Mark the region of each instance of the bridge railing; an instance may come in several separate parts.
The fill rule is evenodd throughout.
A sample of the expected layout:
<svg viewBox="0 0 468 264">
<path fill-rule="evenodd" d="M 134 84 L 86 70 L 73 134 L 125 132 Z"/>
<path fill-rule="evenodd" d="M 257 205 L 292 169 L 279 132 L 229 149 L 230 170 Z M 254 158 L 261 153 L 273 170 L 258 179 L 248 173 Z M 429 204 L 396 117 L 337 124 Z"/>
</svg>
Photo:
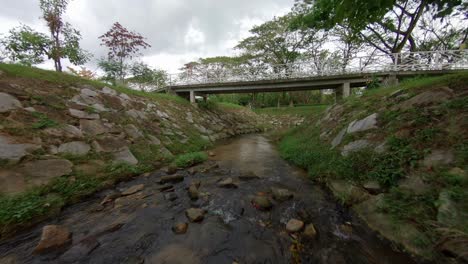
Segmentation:
<svg viewBox="0 0 468 264">
<path fill-rule="evenodd" d="M 294 79 L 323 76 L 327 76 L 365 73 L 369 74 L 383 72 L 431 71 L 436 70 L 453 70 L 468 69 L 468 50 L 447 50 L 443 51 L 430 51 L 399 53 L 388 55 L 364 56 L 354 57 L 350 59 L 345 63 L 339 60 L 328 59 L 303 61 L 289 64 L 271 65 L 266 64 L 254 66 L 250 66 L 244 65 L 232 68 L 226 68 L 188 72 L 183 72 L 176 74 L 171 74 L 169 80 L 170 86 L 182 85 L 209 84 L 254 81 L 267 80 Z"/>
</svg>

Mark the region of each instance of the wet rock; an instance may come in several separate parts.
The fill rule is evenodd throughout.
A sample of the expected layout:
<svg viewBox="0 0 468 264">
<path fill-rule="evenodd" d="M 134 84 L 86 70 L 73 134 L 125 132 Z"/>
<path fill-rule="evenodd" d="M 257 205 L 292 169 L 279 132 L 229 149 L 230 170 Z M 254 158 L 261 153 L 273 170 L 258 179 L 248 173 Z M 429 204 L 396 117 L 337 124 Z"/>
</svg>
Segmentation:
<svg viewBox="0 0 468 264">
<path fill-rule="evenodd" d="M 267 210 L 271 209 L 273 205 L 272 204 L 268 197 L 264 196 L 256 195 L 252 200 L 253 205 L 258 209 L 261 210 Z"/>
<path fill-rule="evenodd" d="M 0 159 L 15 161 L 15 162 L 18 161 L 29 153 L 35 150 L 40 148 L 40 146 L 39 145 L 31 144 L 20 144 L 14 143 L 12 138 L 7 137 L 0 135 Z"/>
<path fill-rule="evenodd" d="M 203 209 L 195 208 L 191 208 L 187 210 L 185 212 L 188 219 L 192 222 L 201 222 L 204 218 L 205 212 Z"/>
<path fill-rule="evenodd" d="M 34 252 L 36 254 L 41 254 L 60 249 L 70 244 L 72 235 L 66 227 L 55 225 L 49 225 L 44 227 L 43 228 L 41 238 L 37 246 L 35 247 Z"/>
<path fill-rule="evenodd" d="M 175 224 L 172 228 L 172 231 L 176 234 L 185 234 L 187 231 L 188 227 L 188 223 L 179 223 Z"/>
<path fill-rule="evenodd" d="M 271 188 L 273 196 L 274 199 L 281 202 L 286 201 L 293 198 L 294 196 L 294 194 L 288 190 L 287 189 L 277 188 Z"/>
<path fill-rule="evenodd" d="M 377 128 L 377 119 L 378 115 L 379 114 L 375 113 L 361 120 L 357 120 L 350 123 L 347 129 L 347 133 L 354 133 L 368 130 L 372 129 Z"/>
<path fill-rule="evenodd" d="M 377 194 L 381 192 L 382 192 L 382 188 L 379 182 L 372 180 L 370 181 L 368 181 L 363 184 L 364 189 L 368 191 L 369 193 L 373 194 Z"/>
<path fill-rule="evenodd" d="M 19 264 L 20 262 L 18 261 L 16 256 L 14 255 L 9 255 L 11 256 L 0 257 L 0 263 L 3 264 Z M 0 75 L 1 77 L 1 73 Z"/>
<path fill-rule="evenodd" d="M 95 120 L 100 118 L 99 114 L 92 113 L 88 113 L 80 110 L 74 109 L 69 109 L 69 112 L 72 117 L 75 117 L 80 119 L 84 119 Z"/>
<path fill-rule="evenodd" d="M 85 142 L 79 141 L 74 141 L 76 142 L 71 142 L 65 143 L 60 145 L 58 149 L 58 153 L 65 153 L 75 155 L 86 155 L 91 149 L 91 147 L 87 144 Z"/>
<path fill-rule="evenodd" d="M 118 162 L 124 162 L 134 165 L 138 164 L 138 161 L 132 153 L 128 147 L 124 147 L 122 150 L 116 153 L 114 153 L 114 160 Z"/>
<path fill-rule="evenodd" d="M 340 153 L 344 156 L 345 156 L 349 155 L 352 152 L 354 152 L 367 148 L 371 147 L 373 145 L 367 140 L 357 140 L 348 144 L 343 147 L 343 151 Z"/>
<path fill-rule="evenodd" d="M 260 179 L 260 177 L 254 173 L 252 172 L 244 174 L 243 174 L 238 177 L 240 181 L 241 180 L 244 181 L 248 181 L 253 180 Z"/>
<path fill-rule="evenodd" d="M 229 178 L 223 180 L 219 182 L 218 183 L 218 187 L 223 188 L 238 188 L 238 185 L 234 183 L 232 178 L 229 177 Z"/>
<path fill-rule="evenodd" d="M 169 201 L 174 201 L 179 197 L 173 192 L 171 192 L 166 194 L 165 193 L 164 198 Z"/>
<path fill-rule="evenodd" d="M 148 258 L 148 263 L 163 264 L 163 263 L 172 264 L 199 264 L 203 263 L 200 258 L 194 251 L 179 243 L 176 244 L 168 245 L 163 248 L 152 256 Z"/>
<path fill-rule="evenodd" d="M 87 256 L 101 244 L 95 239 L 97 238 L 94 237 L 88 237 L 72 247 L 66 252 L 64 253 L 60 259 L 65 263 L 73 263 Z"/>
<path fill-rule="evenodd" d="M 168 166 L 166 169 L 165 167 L 165 172 L 169 175 L 175 174 L 178 170 L 179 169 L 175 166 L 172 165 Z"/>
<path fill-rule="evenodd" d="M 164 186 L 160 186 L 156 188 L 158 190 L 162 192 L 172 189 L 173 189 L 173 185 L 162 185 Z"/>
<path fill-rule="evenodd" d="M 160 178 L 160 182 L 163 184 L 168 183 L 173 183 L 180 182 L 184 180 L 184 176 L 182 175 L 172 175 L 170 176 L 163 176 Z"/>
<path fill-rule="evenodd" d="M 315 238 L 317 236 L 317 232 L 314 225 L 312 223 L 307 225 L 306 226 L 304 230 L 304 235 L 309 238 Z"/>
<path fill-rule="evenodd" d="M 349 236 L 350 235 L 352 234 L 353 230 L 352 226 L 349 224 L 341 224 L 343 225 L 339 225 L 339 227 L 340 231 Z"/>
<path fill-rule="evenodd" d="M 194 185 L 197 189 L 200 188 L 201 184 L 201 181 L 199 180 L 192 180 L 191 185 Z"/>
<path fill-rule="evenodd" d="M 286 225 L 286 230 L 291 233 L 297 232 L 301 231 L 304 227 L 304 222 L 296 219 L 290 219 Z"/>
<path fill-rule="evenodd" d="M 143 184 L 138 184 L 140 185 L 135 185 L 127 189 L 121 193 L 122 196 L 126 196 L 134 194 L 141 191 L 145 188 L 145 185 Z"/>
<path fill-rule="evenodd" d="M 5 113 L 18 108 L 22 108 L 20 101 L 19 101 L 14 97 L 6 93 L 4 93 L 0 92 L 0 113 Z"/>
<path fill-rule="evenodd" d="M 100 204 L 103 205 L 104 205 L 111 202 L 116 199 L 122 196 L 122 194 L 120 192 L 116 191 L 112 191 L 111 193 L 105 196 L 103 200 L 102 200 Z"/>
<path fill-rule="evenodd" d="M 190 199 L 195 200 L 197 200 L 199 197 L 199 193 L 198 188 L 194 185 L 190 185 L 189 190 L 188 188 L 188 192 Z"/>
<path fill-rule="evenodd" d="M 342 180 L 333 180 L 335 181 L 331 181 L 329 186 L 335 197 L 340 197 L 344 203 L 350 205 L 354 204 L 359 203 L 369 198 L 369 194 L 365 190 L 346 181 Z"/>
</svg>

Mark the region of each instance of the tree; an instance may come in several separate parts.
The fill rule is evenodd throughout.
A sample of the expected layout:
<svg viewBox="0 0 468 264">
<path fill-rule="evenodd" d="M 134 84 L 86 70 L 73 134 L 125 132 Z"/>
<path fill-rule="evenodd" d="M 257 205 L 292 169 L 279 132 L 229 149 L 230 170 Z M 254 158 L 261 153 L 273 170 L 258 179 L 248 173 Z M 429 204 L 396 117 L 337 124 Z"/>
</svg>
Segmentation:
<svg viewBox="0 0 468 264">
<path fill-rule="evenodd" d="M 70 72 L 74 75 L 78 76 L 82 78 L 92 80 L 90 79 L 95 79 L 96 75 L 94 72 L 84 67 L 80 67 L 79 71 L 71 67 L 67 67 Z"/>
<path fill-rule="evenodd" d="M 146 64 L 142 62 L 138 62 L 133 64 L 130 70 L 132 77 L 128 78 L 127 80 L 129 83 L 136 84 L 140 90 L 147 91 L 161 90 L 161 89 L 166 87 L 166 84 L 168 77 L 167 73 L 163 70 L 153 69 Z"/>
<path fill-rule="evenodd" d="M 68 23 L 64 22 L 62 18 L 68 4 L 68 0 L 40 0 L 40 6 L 42 13 L 42 18 L 45 20 L 51 36 L 35 31 L 24 24 L 10 30 L 8 35 L 4 38 L 1 41 L 10 59 L 28 65 L 38 64 L 43 62 L 47 59 L 53 59 L 56 71 L 62 72 L 62 59 L 68 59 L 73 65 L 81 65 L 88 61 L 91 55 L 87 52 L 80 48 L 81 33 Z"/>
<path fill-rule="evenodd" d="M 318 0 L 312 1 L 306 0 L 303 2 L 310 5 L 309 10 L 295 19 L 292 24 L 292 29 L 304 24 L 312 28 L 329 30 L 340 24 L 345 24 L 364 41 L 384 54 L 399 53 L 406 49 L 412 51 L 417 50 L 417 44 L 414 38 L 414 33 L 417 28 L 423 14 L 429 10 L 434 10 L 433 14 L 433 18 L 443 19 L 449 17 L 461 4 L 462 0 L 375 0 L 371 1 L 363 0 Z"/>
<path fill-rule="evenodd" d="M 117 22 L 113 24 L 110 30 L 103 35 L 98 38 L 102 41 L 102 46 L 106 46 L 108 49 L 108 60 L 112 60 L 113 64 L 116 62 L 118 67 L 117 76 L 122 82 L 125 77 L 125 59 L 131 59 L 137 55 L 141 48 L 146 49 L 152 46 L 145 42 L 145 38 L 138 33 L 130 31 L 121 25 L 121 24 Z"/>
</svg>

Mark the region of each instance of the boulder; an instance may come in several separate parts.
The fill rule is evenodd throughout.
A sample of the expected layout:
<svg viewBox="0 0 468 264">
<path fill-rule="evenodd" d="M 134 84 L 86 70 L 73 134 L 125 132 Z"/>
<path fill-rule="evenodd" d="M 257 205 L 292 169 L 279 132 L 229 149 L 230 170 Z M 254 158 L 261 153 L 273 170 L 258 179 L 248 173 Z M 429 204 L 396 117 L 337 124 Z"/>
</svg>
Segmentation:
<svg viewBox="0 0 468 264">
<path fill-rule="evenodd" d="M 1 170 L 0 168 L 0 194 L 12 194 L 21 192 L 25 190 L 26 188 L 26 181 L 24 175 L 13 170 Z"/>
<path fill-rule="evenodd" d="M 84 119 L 95 120 L 100 118 L 99 114 L 92 113 L 88 113 L 80 110 L 74 109 L 69 109 L 69 112 L 72 117 L 75 117 L 80 119 Z"/>
<path fill-rule="evenodd" d="M 356 140 L 344 146 L 342 152 L 340 153 L 344 156 L 346 156 L 348 155 L 352 152 L 354 152 L 367 148 L 371 147 L 373 145 L 367 140 Z"/>
<path fill-rule="evenodd" d="M 343 128 L 345 129 L 342 129 L 332 141 L 331 143 L 332 147 L 332 149 L 336 147 L 341 144 L 341 143 L 343 139 L 346 134 L 347 130 L 347 128 Z"/>
<path fill-rule="evenodd" d="M 18 108 L 22 108 L 22 104 L 14 97 L 6 93 L 4 93 L 0 92 L 0 113 L 5 113 Z"/>
<path fill-rule="evenodd" d="M 199 192 L 197 186 L 192 184 L 192 185 L 189 186 L 188 191 L 188 192 L 190 199 L 195 200 L 197 200 L 199 197 Z"/>
<path fill-rule="evenodd" d="M 138 164 L 138 161 L 132 153 L 128 147 L 124 147 L 121 151 L 114 153 L 114 160 L 118 162 L 124 162 L 129 164 L 134 165 Z"/>
<path fill-rule="evenodd" d="M 126 141 L 121 139 L 121 138 L 110 136 L 105 136 L 97 139 L 93 142 L 93 146 L 97 152 L 107 152 L 105 153 L 117 152 L 121 151 L 127 148 L 127 143 Z"/>
<path fill-rule="evenodd" d="M 347 133 L 353 133 L 360 132 L 372 129 L 377 128 L 377 119 L 378 115 L 379 114 L 375 113 L 363 119 L 354 121 L 350 123 L 347 129 Z"/>
<path fill-rule="evenodd" d="M 452 164 L 454 162 L 455 158 L 453 151 L 449 150 L 433 150 L 429 155 L 425 157 L 423 161 L 423 165 L 428 168 L 431 168 L 435 166 L 446 165 Z"/>
<path fill-rule="evenodd" d="M 98 93 L 90 89 L 86 88 L 82 89 L 81 90 L 81 94 L 86 96 L 93 97 L 97 97 L 98 95 Z"/>
<path fill-rule="evenodd" d="M 453 97 L 453 91 L 446 87 L 440 87 L 432 90 L 421 93 L 411 98 L 396 106 L 396 108 L 404 111 L 417 106 L 424 106 L 434 104 L 438 104 L 446 101 Z"/>
<path fill-rule="evenodd" d="M 296 219 L 290 219 L 286 225 L 286 230 L 291 233 L 297 232 L 301 231 L 304 227 L 304 222 Z"/>
<path fill-rule="evenodd" d="M 133 109 L 131 109 L 127 111 L 126 110 L 126 114 L 131 117 L 137 120 L 146 120 L 147 118 L 147 117 L 146 113 Z"/>
<path fill-rule="evenodd" d="M 165 193 L 164 198 L 169 201 L 173 201 L 177 199 L 179 197 L 173 192 L 171 192 L 166 194 Z"/>
<path fill-rule="evenodd" d="M 83 135 L 82 131 L 78 128 L 74 126 L 66 124 L 66 125 L 63 126 L 62 129 L 64 132 L 64 136 L 70 138 L 82 138 L 83 136 Z"/>
<path fill-rule="evenodd" d="M 35 247 L 34 252 L 36 254 L 41 254 L 50 252 L 65 247 L 71 243 L 71 239 L 72 235 L 66 227 L 55 225 L 48 225 L 44 227 L 43 226 L 41 238 L 37 246 Z"/>
<path fill-rule="evenodd" d="M 121 193 L 122 196 L 126 196 L 134 194 L 141 191 L 145 188 L 145 185 L 143 184 L 138 184 L 140 185 L 135 185 L 130 187 Z"/>
<path fill-rule="evenodd" d="M 118 93 L 115 90 L 108 87 L 103 87 L 101 91 L 102 93 L 107 94 L 113 96 L 117 96 Z"/>
<path fill-rule="evenodd" d="M 370 195 L 363 189 L 354 185 L 353 184 L 343 180 L 331 180 L 329 186 L 335 197 L 339 197 L 345 203 L 349 205 L 359 203 L 368 199 Z"/>
<path fill-rule="evenodd" d="M 83 119 L 81 120 L 80 121 L 80 127 L 82 131 L 86 134 L 93 136 L 95 136 L 106 133 L 108 132 L 108 128 L 104 126 L 100 120 L 87 120 Z"/>
<path fill-rule="evenodd" d="M 273 198 L 278 201 L 281 202 L 292 199 L 294 196 L 294 194 L 288 190 L 287 189 L 279 188 L 271 188 L 272 194 L 273 194 Z"/>
<path fill-rule="evenodd" d="M 172 228 L 172 231 L 176 234 L 185 234 L 187 231 L 188 227 L 188 223 L 179 223 L 175 224 Z"/>
<path fill-rule="evenodd" d="M 134 125 L 132 124 L 130 124 L 125 127 L 125 131 L 131 138 L 136 139 L 140 138 L 144 136 L 142 132 Z"/>
<path fill-rule="evenodd" d="M 373 194 L 377 194 L 382 192 L 382 188 L 378 181 L 372 180 L 368 180 L 370 181 L 367 181 L 363 184 L 363 188 L 369 192 L 369 193 Z"/>
<path fill-rule="evenodd" d="M 269 210 L 271 209 L 273 205 L 270 200 L 266 196 L 256 195 L 252 200 L 253 205 L 258 209 L 261 210 Z"/>
<path fill-rule="evenodd" d="M 304 235 L 309 238 L 315 238 L 317 236 L 317 232 L 314 225 L 312 223 L 307 225 L 306 226 L 304 230 Z"/>
<path fill-rule="evenodd" d="M 11 138 L 0 135 L 0 159 L 14 161 L 18 161 L 29 153 L 40 148 L 40 146 L 39 145 L 31 144 L 27 144 L 13 143 L 13 139 Z"/>
<path fill-rule="evenodd" d="M 155 145 L 159 145 L 157 146 L 161 145 L 161 140 L 155 136 L 151 135 L 147 135 L 148 139 L 149 139 L 151 144 Z"/>
<path fill-rule="evenodd" d="M 218 183 L 218 187 L 225 188 L 238 188 L 238 185 L 234 183 L 232 178 L 228 177 L 230 178 L 227 178 L 219 182 Z"/>
<path fill-rule="evenodd" d="M 58 153 L 64 153 L 76 155 L 86 155 L 91 149 L 91 147 L 87 144 L 85 142 L 79 141 L 74 141 L 76 142 L 72 142 L 61 144 L 58 149 Z"/>
<path fill-rule="evenodd" d="M 184 176 L 182 175 L 172 175 L 168 176 L 163 176 L 160 178 L 160 182 L 163 184 L 167 183 L 180 182 L 184 180 Z"/>
<path fill-rule="evenodd" d="M 192 222 L 201 222 L 204 218 L 205 212 L 203 209 L 195 208 L 191 208 L 187 210 L 186 211 L 186 215 L 188 219 Z"/>
</svg>

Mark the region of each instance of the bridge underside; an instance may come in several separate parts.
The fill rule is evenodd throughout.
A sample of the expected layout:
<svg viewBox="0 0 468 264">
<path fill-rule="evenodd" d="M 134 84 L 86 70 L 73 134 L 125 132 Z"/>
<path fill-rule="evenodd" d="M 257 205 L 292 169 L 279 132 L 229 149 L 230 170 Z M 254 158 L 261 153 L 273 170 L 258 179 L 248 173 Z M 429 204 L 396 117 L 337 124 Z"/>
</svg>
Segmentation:
<svg viewBox="0 0 468 264">
<path fill-rule="evenodd" d="M 372 74 L 353 74 L 329 76 L 324 76 L 296 79 L 269 80 L 238 82 L 217 83 L 209 84 L 197 84 L 174 86 L 168 87 L 178 95 L 186 98 L 195 103 L 195 95 L 203 96 L 211 94 L 253 93 L 268 92 L 305 91 L 306 90 L 316 90 L 333 89 L 337 91 L 337 94 L 341 94 L 345 97 L 350 95 L 350 89 L 356 87 L 362 87 L 372 80 L 395 82 L 400 78 L 409 77 L 422 74 L 427 75 L 439 75 L 448 73 L 452 73 L 455 71 L 439 71 L 409 72 L 384 72 Z"/>
</svg>

